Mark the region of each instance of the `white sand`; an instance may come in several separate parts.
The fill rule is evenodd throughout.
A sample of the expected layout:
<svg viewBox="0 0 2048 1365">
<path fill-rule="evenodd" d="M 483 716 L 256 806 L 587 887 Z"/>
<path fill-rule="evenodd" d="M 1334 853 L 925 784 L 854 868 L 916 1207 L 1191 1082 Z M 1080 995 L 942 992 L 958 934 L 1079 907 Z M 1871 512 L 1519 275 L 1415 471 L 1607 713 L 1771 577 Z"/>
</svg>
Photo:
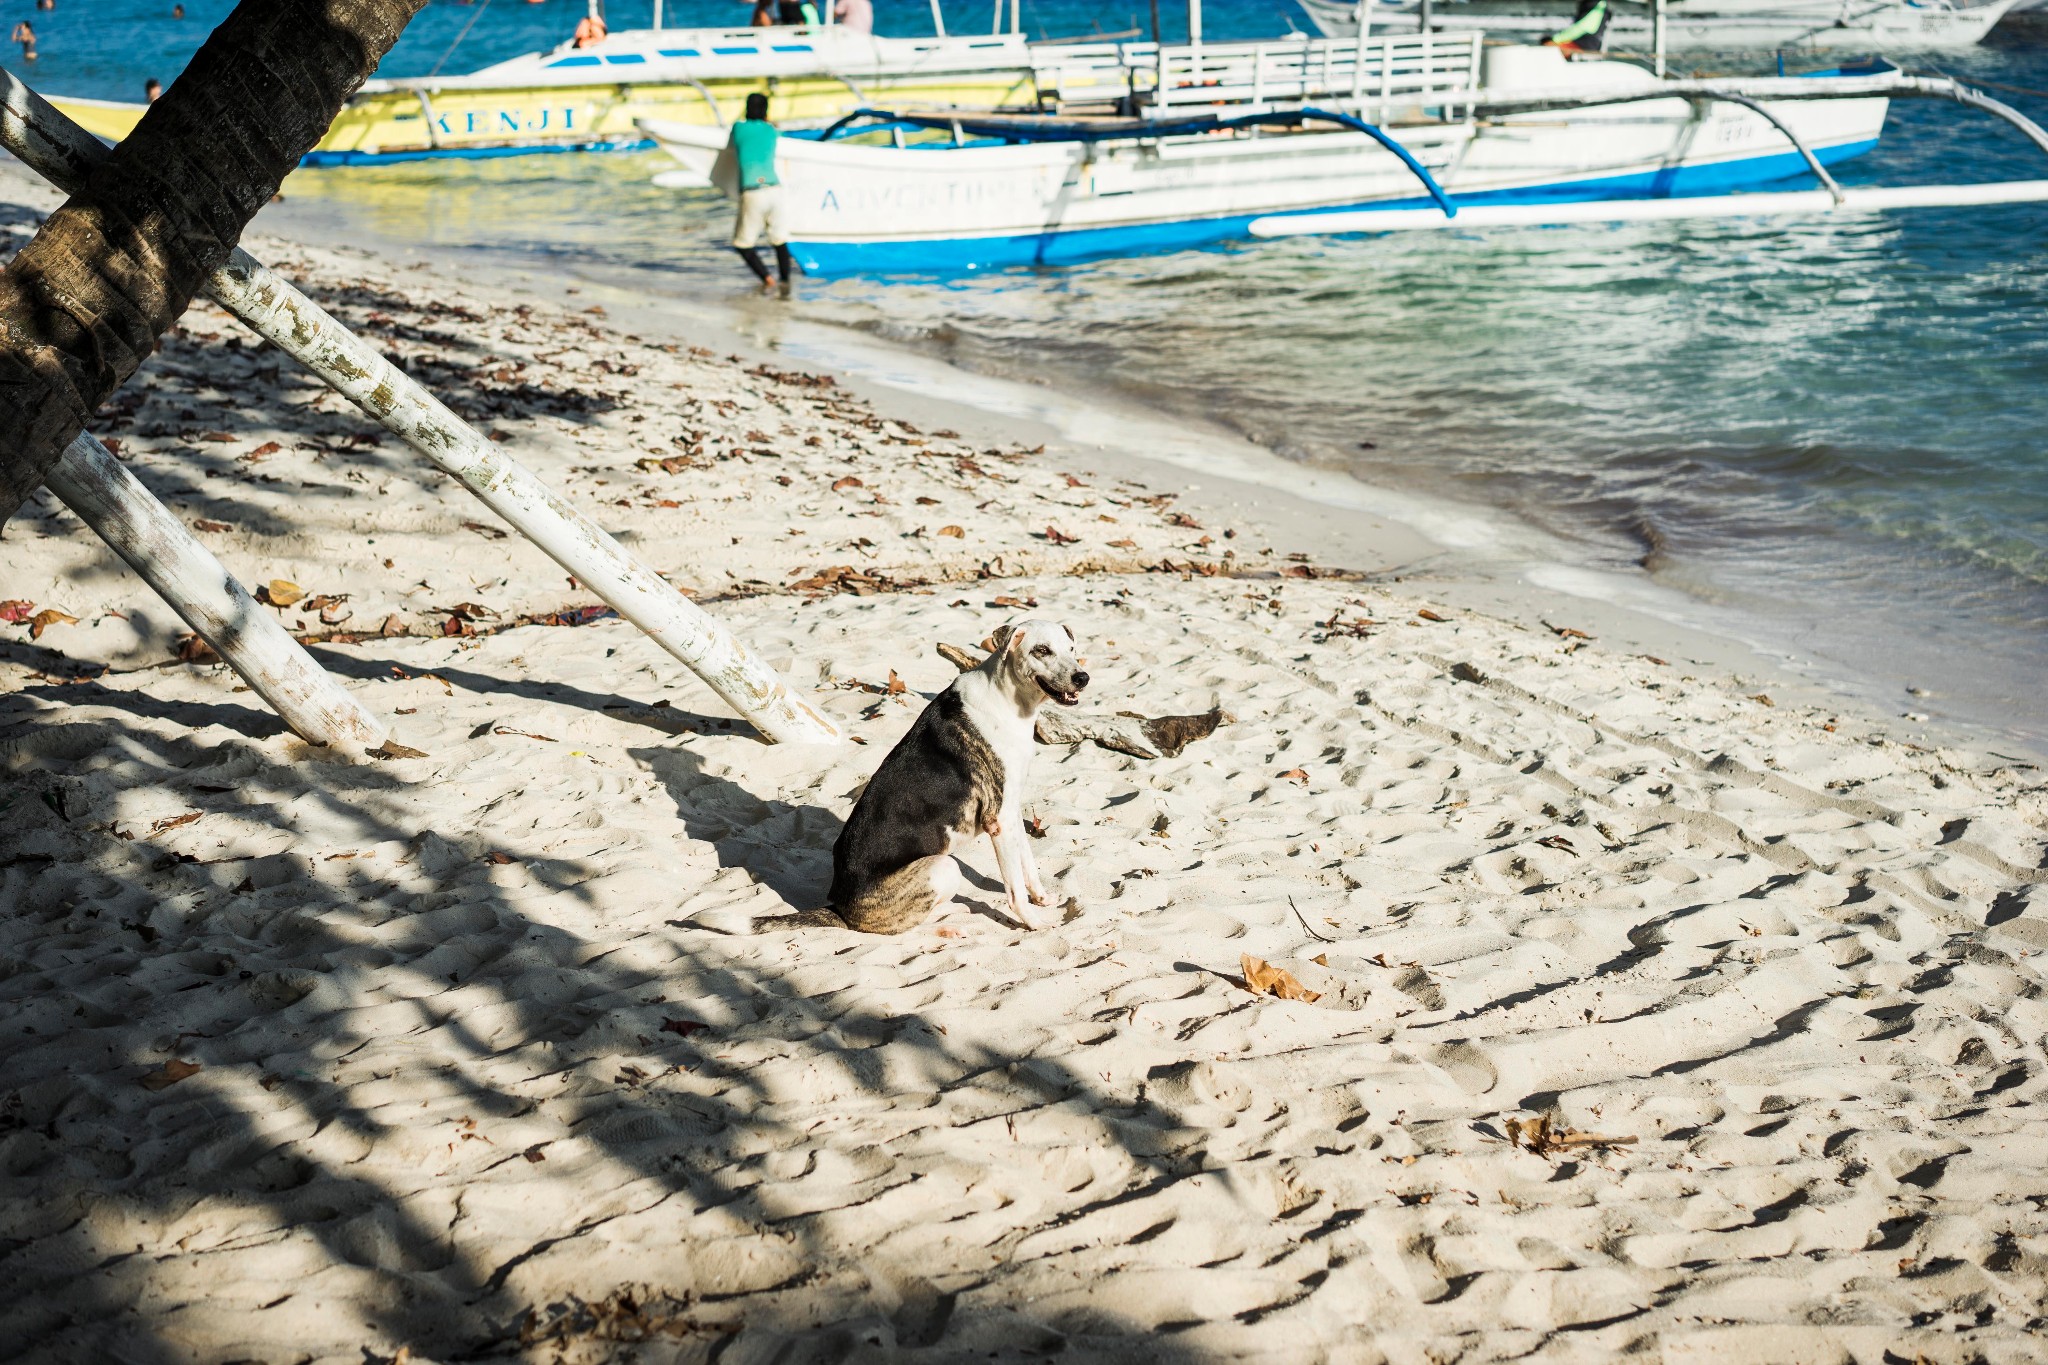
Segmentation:
<svg viewBox="0 0 2048 1365">
<path fill-rule="evenodd" d="M 425 759 L 352 767 L 299 745 L 221 667 L 175 664 L 176 622 L 69 515 L 43 507 L 0 541 L 0 593 L 81 617 L 0 653 L 0 1339 L 26 1358 L 74 1360 L 888 1360 L 2039 1360 L 2047 1256 L 2042 773 L 1987 751 L 1902 744 L 1851 708 L 1766 703 L 1730 677 L 1550 633 L 1556 602 L 1511 621 L 1407 586 L 1288 578 L 1284 528 L 1193 525 L 1066 460 L 915 432 L 842 393 L 611 333 L 606 320 L 326 253 L 256 244 L 328 295 L 779 664 L 867 746 L 767 748 L 660 652 L 619 621 L 442 638 L 451 615 L 476 627 L 592 601 L 474 504 L 354 415 L 206 308 L 148 369 L 139 410 L 97 426 L 251 584 L 283 578 L 330 597 L 341 629 L 409 631 L 320 653 Z M 1173 760 L 1042 749 L 1032 802 L 1063 927 L 1030 934 L 1008 925 L 985 849 L 964 898 L 900 939 L 821 930 L 731 935 L 736 922 L 819 903 L 849 797 L 952 669 L 933 652 L 1026 611 L 1067 622 L 1089 643 L 1092 708 L 1164 714 L 1225 705 L 1239 720 Z M 1637 1142 L 1546 1157 L 1509 1146 L 1506 1121 L 1536 1117 Z M 1313 1005 L 1252 996 L 1235 981 L 1243 952 L 1283 965 L 1324 996 Z M 922 590 L 785 589 L 840 564 Z M 1265 577 L 1143 572 L 1169 556 Z M 634 460 L 682 454 L 692 468 L 647 473 Z M 557 393 L 585 394 L 594 410 L 548 414 Z"/>
</svg>

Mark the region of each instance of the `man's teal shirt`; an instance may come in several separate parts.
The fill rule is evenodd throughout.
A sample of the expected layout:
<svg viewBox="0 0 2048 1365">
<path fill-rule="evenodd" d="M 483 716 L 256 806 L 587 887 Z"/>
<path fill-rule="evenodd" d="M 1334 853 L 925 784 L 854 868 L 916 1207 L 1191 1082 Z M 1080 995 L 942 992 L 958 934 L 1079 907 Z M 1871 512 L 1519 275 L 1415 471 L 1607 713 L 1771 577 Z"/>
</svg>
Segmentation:
<svg viewBox="0 0 2048 1365">
<path fill-rule="evenodd" d="M 734 123 L 729 143 L 736 155 L 740 191 L 780 184 L 775 168 L 775 150 L 778 137 L 777 129 L 768 122 L 748 119 Z"/>
</svg>

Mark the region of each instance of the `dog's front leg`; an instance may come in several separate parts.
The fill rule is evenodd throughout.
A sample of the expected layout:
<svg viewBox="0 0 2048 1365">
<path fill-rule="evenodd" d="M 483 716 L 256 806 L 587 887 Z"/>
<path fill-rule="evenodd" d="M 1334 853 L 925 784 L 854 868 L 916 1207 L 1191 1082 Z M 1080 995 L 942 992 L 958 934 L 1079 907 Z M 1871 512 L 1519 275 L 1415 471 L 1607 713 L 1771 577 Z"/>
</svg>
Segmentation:
<svg viewBox="0 0 2048 1365">
<path fill-rule="evenodd" d="M 1031 844 L 1028 830 L 1021 819 L 1016 821 L 1018 832 L 1016 838 L 1026 891 L 1031 902 L 1035 905 L 1043 906 L 1049 904 L 1049 898 L 1042 881 Z"/>
<path fill-rule="evenodd" d="M 1028 908 L 1025 872 L 1019 846 L 1022 836 L 1021 821 L 992 814 L 984 818 L 983 828 L 990 838 L 1004 885 L 1013 919 L 1028 928 L 1036 929 L 1045 927 Z"/>
</svg>

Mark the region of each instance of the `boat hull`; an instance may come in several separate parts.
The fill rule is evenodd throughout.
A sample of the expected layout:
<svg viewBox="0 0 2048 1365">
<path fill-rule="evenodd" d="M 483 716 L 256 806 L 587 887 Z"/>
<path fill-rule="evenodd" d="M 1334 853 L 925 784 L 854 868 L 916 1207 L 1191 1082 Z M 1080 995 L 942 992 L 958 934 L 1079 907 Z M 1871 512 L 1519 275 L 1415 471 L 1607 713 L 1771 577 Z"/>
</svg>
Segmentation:
<svg viewBox="0 0 2048 1365">
<path fill-rule="evenodd" d="M 793 254 L 812 274 L 942 273 L 1049 264 L 1209 246 L 1247 238 L 1253 218 L 1419 207 L 1431 202 L 1413 173 L 1363 133 L 1333 131 L 1254 136 L 1217 135 L 1110 144 L 1060 143 L 922 150 L 784 140 L 780 161 Z M 1764 184 L 1808 172 L 1803 158 L 1763 117 L 1738 105 L 1712 104 L 1702 113 L 1676 99 L 1592 106 L 1565 120 L 1543 115 L 1518 116 L 1480 125 L 1430 125 L 1390 130 L 1460 204 L 1618 199 L 1704 194 Z M 1825 164 L 1869 151 L 1881 133 L 1887 101 L 1879 98 L 1776 104 L 1773 109 Z M 694 130 L 650 125 L 662 145 L 699 176 L 708 171 L 719 139 Z"/>
<path fill-rule="evenodd" d="M 565 151 L 633 149 L 652 146 L 636 126 L 640 119 L 718 127 L 741 117 L 749 94 L 767 93 L 771 118 L 789 127 L 819 126 L 878 101 L 903 108 L 1035 106 L 1037 94 L 1029 48 L 1016 36 L 933 39 L 883 39 L 840 29 L 770 28 L 729 30 L 645 30 L 615 33 L 597 48 L 531 54 L 464 75 L 412 81 L 371 81 L 344 107 L 303 165 L 327 166 Z M 95 135 L 114 142 L 126 136 L 147 107 L 141 104 L 60 97 L 52 102 Z"/>
</svg>

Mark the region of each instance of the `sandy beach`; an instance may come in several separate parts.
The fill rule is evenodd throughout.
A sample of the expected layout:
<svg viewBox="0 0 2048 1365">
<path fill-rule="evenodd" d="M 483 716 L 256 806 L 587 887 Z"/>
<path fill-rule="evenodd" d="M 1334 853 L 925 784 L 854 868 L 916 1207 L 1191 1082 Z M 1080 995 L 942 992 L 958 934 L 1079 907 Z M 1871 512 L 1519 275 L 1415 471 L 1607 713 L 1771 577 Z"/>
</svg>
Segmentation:
<svg viewBox="0 0 2048 1365">
<path fill-rule="evenodd" d="M 1118 450 L 1093 457 L 962 419 L 593 302 L 256 235 L 248 242 L 734 629 L 857 742 L 769 747 L 682 668 L 357 411 L 204 303 L 93 428 L 374 712 L 423 757 L 355 763 L 301 744 L 47 493 L 0 540 L 0 721 L 0 1336 L 21 1359 L 73 1361 L 1495 1361 L 2036 1361 L 2048 1326 L 2047 786 L 2031 755 L 1743 671 L 1725 640 L 1643 644 L 1640 628 L 1575 600 L 1412 573 L 1413 533 L 1233 511 L 1230 491 Z M 1067 622 L 1087 649 L 1092 712 L 1230 713 L 1235 720 L 1171 758 L 1043 745 L 1032 777 L 1035 848 L 1065 923 L 1035 934 L 1011 925 L 985 844 L 960 899 L 900 938 L 750 924 L 823 902 L 833 840 L 864 779 L 955 668 L 939 655 L 1026 615 Z M 1248 991 L 1245 957 L 1289 971 L 1313 1001 Z"/>
</svg>

